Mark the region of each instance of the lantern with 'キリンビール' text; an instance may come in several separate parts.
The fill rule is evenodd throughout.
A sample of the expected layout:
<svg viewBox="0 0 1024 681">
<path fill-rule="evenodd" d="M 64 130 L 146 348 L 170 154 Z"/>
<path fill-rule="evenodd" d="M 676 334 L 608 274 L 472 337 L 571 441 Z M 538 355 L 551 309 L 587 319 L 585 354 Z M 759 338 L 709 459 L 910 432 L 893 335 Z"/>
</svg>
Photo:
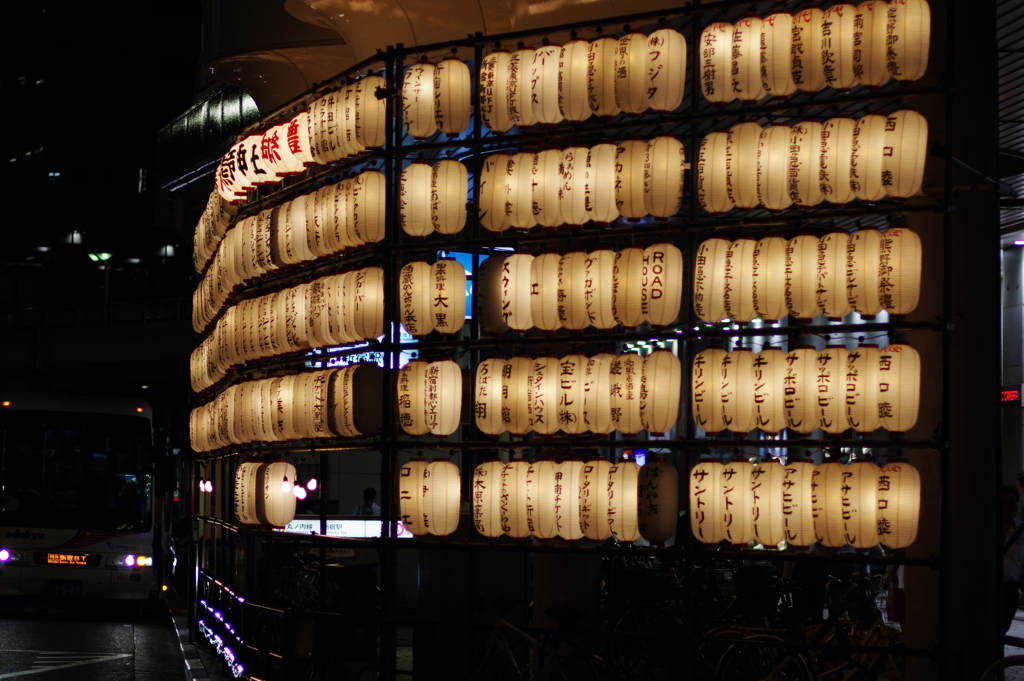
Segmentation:
<svg viewBox="0 0 1024 681">
<path fill-rule="evenodd" d="M 726 353 L 722 348 L 710 347 L 700 352 L 694 357 L 691 372 L 691 410 L 695 424 L 701 428 L 709 435 L 715 435 L 726 429 L 721 408 L 721 382 L 720 378 L 722 361 Z"/>
</svg>

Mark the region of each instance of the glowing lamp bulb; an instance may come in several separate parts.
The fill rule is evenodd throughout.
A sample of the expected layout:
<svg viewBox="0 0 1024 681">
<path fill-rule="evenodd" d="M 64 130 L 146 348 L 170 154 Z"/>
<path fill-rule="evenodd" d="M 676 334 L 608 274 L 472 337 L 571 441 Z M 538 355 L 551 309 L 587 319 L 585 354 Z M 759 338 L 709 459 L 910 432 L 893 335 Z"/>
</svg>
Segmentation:
<svg viewBox="0 0 1024 681">
<path fill-rule="evenodd" d="M 314 491 L 317 489 L 318 485 L 316 478 L 312 478 L 307 482 L 306 489 L 309 491 Z"/>
<path fill-rule="evenodd" d="M 198 485 L 200 492 L 205 492 L 206 490 L 205 484 L 205 480 L 200 480 L 198 484 Z"/>
<path fill-rule="evenodd" d="M 130 567 L 135 565 L 135 557 L 132 555 L 127 555 L 124 560 L 125 565 Z"/>
<path fill-rule="evenodd" d="M 7 562 L 11 558 L 10 552 L 6 549 L 0 549 L 0 562 Z"/>
<path fill-rule="evenodd" d="M 288 493 L 292 491 L 292 486 L 286 475 L 281 484 L 281 493 Z"/>
</svg>

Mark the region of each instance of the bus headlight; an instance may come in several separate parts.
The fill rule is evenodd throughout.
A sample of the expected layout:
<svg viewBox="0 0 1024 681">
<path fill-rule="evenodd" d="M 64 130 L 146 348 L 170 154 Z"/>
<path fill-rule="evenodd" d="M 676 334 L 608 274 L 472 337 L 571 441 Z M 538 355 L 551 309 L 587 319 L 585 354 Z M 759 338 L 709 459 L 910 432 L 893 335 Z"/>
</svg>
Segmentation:
<svg viewBox="0 0 1024 681">
<path fill-rule="evenodd" d="M 20 552 L 4 548 L 0 548 L 0 564 L 10 562 L 17 562 L 25 560 L 26 556 Z"/>
<path fill-rule="evenodd" d="M 116 566 L 129 567 L 148 567 L 153 565 L 153 559 L 149 556 L 137 556 L 132 554 L 114 556 L 111 560 L 111 563 Z"/>
</svg>

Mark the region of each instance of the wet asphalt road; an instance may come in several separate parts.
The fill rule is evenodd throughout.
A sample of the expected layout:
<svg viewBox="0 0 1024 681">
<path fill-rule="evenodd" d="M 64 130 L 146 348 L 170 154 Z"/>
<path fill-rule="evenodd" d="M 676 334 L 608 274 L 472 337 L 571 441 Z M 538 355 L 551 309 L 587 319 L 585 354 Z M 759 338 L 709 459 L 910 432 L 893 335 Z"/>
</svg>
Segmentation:
<svg viewBox="0 0 1024 681">
<path fill-rule="evenodd" d="M 96 601 L 13 600 L 0 597 L 0 680 L 55 681 L 185 681 L 183 667 L 165 605 L 161 602 L 144 603 L 139 609 Z"/>
</svg>

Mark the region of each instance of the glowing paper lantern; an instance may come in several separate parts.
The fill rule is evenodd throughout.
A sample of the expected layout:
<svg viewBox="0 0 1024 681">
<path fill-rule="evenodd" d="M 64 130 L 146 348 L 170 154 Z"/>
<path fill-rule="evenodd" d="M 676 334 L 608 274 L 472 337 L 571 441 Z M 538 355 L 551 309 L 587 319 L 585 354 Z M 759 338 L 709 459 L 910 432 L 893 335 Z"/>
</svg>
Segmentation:
<svg viewBox="0 0 1024 681">
<path fill-rule="evenodd" d="M 721 405 L 721 366 L 726 353 L 722 348 L 710 347 L 700 352 L 694 357 L 691 372 L 691 410 L 695 424 L 701 428 L 709 435 L 716 435 L 725 429 L 725 425 Z"/>
<path fill-rule="evenodd" d="M 702 460 L 690 471 L 689 510 L 691 529 L 696 539 L 707 545 L 716 545 L 725 539 L 721 495 L 721 482 L 722 464 L 716 460 Z"/>
<path fill-rule="evenodd" d="M 767 347 L 753 357 L 753 395 L 755 418 L 755 426 L 770 435 L 778 435 L 786 426 L 785 403 L 785 386 L 786 364 L 785 353 L 775 347 Z"/>
<path fill-rule="evenodd" d="M 825 122 L 822 127 L 820 159 L 819 183 L 823 199 L 835 205 L 844 205 L 854 199 L 854 193 L 850 182 L 852 165 L 853 141 L 856 124 L 850 117 L 835 117 Z"/>
<path fill-rule="evenodd" d="M 927 0 L 896 0 L 889 3 L 887 8 L 886 65 L 893 78 L 902 83 L 907 83 L 920 79 L 926 72 L 930 43 L 931 12 Z"/>
<path fill-rule="evenodd" d="M 316 165 L 313 156 L 312 141 L 310 136 L 311 124 L 309 111 L 303 111 L 290 121 L 287 130 L 287 142 L 289 149 L 304 166 Z"/>
<path fill-rule="evenodd" d="M 590 148 L 586 156 L 583 185 L 587 217 L 598 225 L 607 225 L 619 216 L 616 200 L 616 157 L 618 149 L 613 143 L 602 143 Z"/>
<path fill-rule="evenodd" d="M 750 349 L 741 347 L 723 356 L 720 375 L 721 385 L 719 396 L 721 403 L 723 426 L 736 434 L 744 434 L 754 429 L 756 423 L 755 402 L 754 355 Z"/>
<path fill-rule="evenodd" d="M 480 464 L 474 470 L 472 484 L 472 508 L 474 527 L 478 533 L 489 538 L 493 538 L 503 535 L 501 519 L 502 475 L 505 464 L 497 459 L 491 459 Z"/>
<path fill-rule="evenodd" d="M 757 187 L 758 153 L 762 129 L 758 124 L 752 121 L 743 121 L 732 127 L 728 132 L 726 186 L 729 200 L 737 208 L 748 210 L 757 206 L 759 201 Z"/>
<path fill-rule="evenodd" d="M 878 295 L 880 304 L 892 315 L 904 315 L 916 309 L 919 299 L 921 275 L 921 241 L 917 234 L 908 228 L 902 226 L 891 228 L 880 236 L 878 250 Z"/>
<path fill-rule="evenodd" d="M 493 154 L 484 159 L 479 188 L 478 207 L 480 224 L 486 229 L 493 232 L 502 232 L 510 227 L 509 217 L 505 212 L 505 179 L 507 172 L 507 166 L 512 157 L 507 154 Z"/>
<path fill-rule="evenodd" d="M 646 144 L 640 140 L 629 140 L 619 143 L 615 160 L 615 199 L 618 213 L 630 220 L 635 220 L 647 215 L 644 199 L 644 168 L 646 161 Z"/>
<path fill-rule="evenodd" d="M 533 178 L 532 173 L 534 156 L 530 153 L 522 152 L 514 155 L 507 161 L 504 183 L 504 211 L 511 226 L 516 229 L 527 230 L 537 224 L 533 212 L 532 196 L 533 192 Z"/>
<path fill-rule="evenodd" d="M 563 116 L 559 104 L 559 66 L 562 47 L 556 44 L 549 44 L 536 49 L 530 69 L 529 84 L 533 115 L 537 122 L 543 125 L 554 125 L 563 120 Z"/>
<path fill-rule="evenodd" d="M 466 314 L 466 275 L 464 267 L 453 259 L 439 259 L 432 267 L 433 290 L 430 298 L 433 328 L 443 334 L 455 334 L 464 326 Z"/>
<path fill-rule="evenodd" d="M 609 466 L 606 493 L 608 501 L 606 521 L 612 536 L 621 542 L 633 542 L 640 538 L 638 512 L 638 480 L 640 468 L 632 461 L 623 461 Z"/>
<path fill-rule="evenodd" d="M 698 160 L 698 199 L 702 208 L 713 215 L 720 215 L 732 209 L 733 205 L 728 192 L 729 155 L 728 150 L 729 133 L 725 131 L 713 131 L 702 139 Z"/>
<path fill-rule="evenodd" d="M 422 238 L 430 234 L 434 230 L 431 221 L 431 180 L 432 170 L 428 164 L 420 162 L 413 162 L 402 171 L 400 183 L 400 219 L 403 231 L 413 237 Z"/>
<path fill-rule="evenodd" d="M 433 76 L 434 90 L 434 115 L 437 126 L 441 131 L 450 135 L 460 134 L 468 127 L 470 116 L 470 100 L 471 78 L 467 65 L 453 56 L 443 60 L 435 67 Z"/>
<path fill-rule="evenodd" d="M 612 285 L 612 306 L 615 319 L 626 328 L 634 328 L 644 321 L 643 304 L 644 293 L 643 282 L 644 258 L 644 249 L 629 247 L 617 253 L 613 270 Z"/>
<path fill-rule="evenodd" d="M 555 497 L 555 517 L 558 536 L 567 541 L 578 541 L 583 535 L 580 525 L 579 492 L 584 464 L 580 459 L 566 459 L 556 468 Z"/>
<path fill-rule="evenodd" d="M 480 81 L 478 93 L 480 114 L 485 125 L 493 132 L 500 134 L 507 132 L 514 124 L 509 114 L 507 96 L 510 56 L 508 52 L 503 50 L 498 50 L 485 57 L 480 68 Z"/>
<path fill-rule="evenodd" d="M 509 462 L 501 471 L 501 502 L 499 506 L 502 531 L 510 537 L 519 539 L 526 538 L 529 534 L 527 484 L 530 462 L 520 459 Z"/>
<path fill-rule="evenodd" d="M 725 275 L 726 256 L 731 243 L 725 238 L 712 238 L 703 242 L 698 249 L 694 266 L 694 281 L 693 288 L 694 310 L 698 317 L 711 325 L 717 323 L 727 316 L 723 291 L 726 284 Z"/>
<path fill-rule="evenodd" d="M 295 513 L 296 498 L 292 492 L 290 485 L 285 487 L 286 482 L 294 483 L 296 479 L 296 470 L 292 464 L 282 461 L 275 461 L 262 465 L 260 474 L 262 494 L 257 497 L 256 512 L 262 524 L 272 527 L 284 527 L 294 519 Z"/>
<path fill-rule="evenodd" d="M 584 191 L 584 175 L 586 160 L 589 150 L 585 147 L 570 147 L 563 151 L 560 168 L 561 180 L 559 195 L 559 210 L 562 220 L 567 224 L 574 227 L 580 227 L 589 219 L 586 206 L 586 197 Z"/>
<path fill-rule="evenodd" d="M 733 94 L 745 104 L 754 104 L 764 97 L 766 93 L 761 79 L 761 45 L 762 17 L 752 15 L 741 19 L 733 25 L 731 48 L 731 82 Z"/>
<path fill-rule="evenodd" d="M 530 397 L 532 408 L 532 428 L 539 435 L 555 435 L 559 429 L 558 413 L 559 409 L 559 380 L 560 364 L 558 359 L 553 357 L 540 357 L 533 361 L 531 373 Z"/>
<path fill-rule="evenodd" d="M 849 91 L 857 82 L 854 70 L 854 31 L 856 10 L 853 5 L 843 3 L 832 6 L 825 11 L 822 27 L 822 42 L 821 46 L 823 69 L 827 84 L 840 92 Z"/>
<path fill-rule="evenodd" d="M 869 114 L 859 119 L 854 130 L 851 160 L 850 183 L 855 196 L 862 201 L 875 202 L 885 197 L 887 188 L 883 183 L 886 117 L 876 114 Z"/>
<path fill-rule="evenodd" d="M 641 280 L 643 289 L 643 294 L 641 307 L 645 318 L 652 326 L 664 327 L 673 324 L 678 317 L 682 300 L 683 260 L 681 251 L 671 243 L 657 243 L 645 248 Z"/>
<path fill-rule="evenodd" d="M 746 323 L 758 316 L 753 301 L 753 265 L 754 253 L 757 248 L 757 239 L 742 237 L 728 245 L 725 255 L 724 271 L 723 275 L 726 285 L 723 289 L 723 298 L 726 316 L 735 322 Z"/>
<path fill-rule="evenodd" d="M 892 344 L 880 351 L 878 377 L 879 384 L 878 410 L 882 426 L 893 433 L 905 433 L 917 423 L 920 394 L 920 355 L 914 348 L 905 344 Z"/>
<path fill-rule="evenodd" d="M 810 208 L 821 202 L 823 197 L 819 180 L 822 124 L 816 121 L 805 121 L 792 126 L 789 144 L 789 169 L 787 186 L 790 200 L 801 208 Z"/>
<path fill-rule="evenodd" d="M 565 119 L 574 122 L 586 121 L 592 114 L 588 99 L 588 58 L 591 44 L 584 40 L 573 40 L 561 47 L 559 58 L 557 83 L 559 108 Z"/>
<path fill-rule="evenodd" d="M 609 330 L 617 326 L 612 305 L 613 273 L 616 255 L 614 251 L 601 249 L 588 254 L 585 261 L 584 298 L 586 312 L 590 325 L 600 330 Z"/>
<path fill-rule="evenodd" d="M 587 359 L 584 377 L 584 425 L 585 429 L 597 435 L 610 435 L 615 429 L 615 425 L 612 420 L 611 373 L 612 366 L 616 359 L 614 355 L 606 353 L 601 353 Z"/>
<path fill-rule="evenodd" d="M 720 481 L 721 506 L 723 518 L 724 539 L 736 545 L 745 545 L 754 539 L 753 524 L 753 495 L 751 487 L 751 473 L 753 466 L 750 461 L 732 461 L 722 466 Z"/>
<path fill-rule="evenodd" d="M 641 376 L 640 405 L 640 417 L 642 426 L 653 435 L 662 436 L 675 426 L 679 413 L 682 379 L 680 360 L 668 350 L 657 350 L 644 358 Z"/>
<path fill-rule="evenodd" d="M 431 311 L 432 281 L 432 266 L 423 261 L 414 261 L 403 266 L 400 275 L 401 323 L 407 332 L 414 337 L 423 337 L 430 333 L 434 327 Z"/>
<path fill-rule="evenodd" d="M 553 460 L 541 460 L 529 465 L 526 477 L 527 517 L 527 528 L 529 533 L 539 539 L 550 539 L 557 536 L 555 500 L 556 477 L 558 466 Z"/>
<path fill-rule="evenodd" d="M 399 418 L 399 424 L 406 433 L 415 437 L 421 437 L 429 431 L 425 411 L 424 378 L 428 368 L 428 363 L 421 360 L 412 360 L 398 371 L 397 382 L 397 402 Z"/>
<path fill-rule="evenodd" d="M 928 130 L 927 120 L 914 110 L 899 110 L 888 116 L 883 138 L 883 183 L 888 194 L 895 198 L 905 199 L 920 193 L 926 161 Z"/>
<path fill-rule="evenodd" d="M 785 303 L 791 314 L 799 320 L 808 321 L 820 314 L 816 291 L 817 287 L 816 276 L 817 272 L 818 240 L 813 234 L 800 234 L 787 242 L 785 253 Z"/>
<path fill-rule="evenodd" d="M 845 389 L 844 379 L 846 378 L 849 351 L 842 344 L 827 347 L 816 355 L 815 366 L 817 426 L 829 435 L 842 435 L 849 427 L 846 416 Z"/>
<path fill-rule="evenodd" d="M 845 543 L 852 545 L 855 549 L 865 550 L 874 547 L 878 542 L 876 514 L 877 508 L 878 466 L 870 460 L 853 461 L 846 468 L 843 485 L 841 489 L 843 509 L 842 517 Z"/>
<path fill-rule="evenodd" d="M 640 407 L 641 403 L 640 394 L 644 359 L 635 351 L 617 356 L 611 366 L 610 371 L 611 417 L 616 429 L 625 436 L 634 435 L 643 428 Z"/>
<path fill-rule="evenodd" d="M 616 78 L 615 74 L 616 62 L 616 53 L 618 49 L 619 41 L 614 37 L 605 35 L 594 39 L 590 44 L 588 62 L 588 99 L 592 111 L 600 118 L 605 120 L 610 119 L 621 111 L 616 99 Z"/>
<path fill-rule="evenodd" d="M 787 425 L 794 432 L 805 435 L 812 433 L 818 426 L 816 398 L 817 391 L 815 362 L 818 355 L 813 347 L 799 346 L 787 353 L 785 359 L 786 365 L 784 377 L 784 403 Z"/>
<path fill-rule="evenodd" d="M 615 69 L 615 96 L 619 109 L 628 114 L 641 114 L 648 108 L 646 71 L 647 47 L 647 37 L 643 32 L 635 31 L 620 37 L 616 54 Z"/>
<path fill-rule="evenodd" d="M 559 359 L 558 415 L 558 422 L 562 431 L 569 435 L 576 435 L 587 431 L 584 416 L 584 395 L 585 373 L 588 359 L 583 355 L 573 354 Z"/>
<path fill-rule="evenodd" d="M 782 512 L 782 498 L 784 491 L 785 471 L 783 465 L 778 460 L 767 460 L 751 468 L 750 474 L 750 484 L 752 500 L 753 522 L 753 537 L 768 548 L 774 547 L 785 540 L 784 519 Z"/>
<path fill-rule="evenodd" d="M 785 538 L 790 548 L 807 548 L 816 540 L 816 530 L 817 526 L 815 496 L 816 488 L 815 474 L 818 469 L 810 461 L 798 459 L 789 462 L 785 467 L 782 501 Z"/>
<path fill-rule="evenodd" d="M 354 198 L 355 205 L 352 213 L 356 231 L 366 243 L 377 243 L 383 240 L 385 235 L 385 223 L 386 183 L 383 173 L 373 170 L 369 170 L 359 174 L 355 179 Z"/>
<path fill-rule="evenodd" d="M 503 320 L 508 327 L 516 331 L 524 332 L 534 326 L 531 310 L 531 293 L 533 256 L 526 254 L 513 254 L 506 258 L 502 266 L 501 289 L 501 308 Z"/>
<path fill-rule="evenodd" d="M 544 253 L 534 257 L 531 267 L 530 280 L 530 309 L 533 325 L 542 331 L 552 332 L 562 327 L 559 315 L 559 270 L 561 258 L 557 253 Z"/>
<path fill-rule="evenodd" d="M 424 485 L 424 473 L 429 465 L 425 458 L 414 458 L 401 467 L 399 477 L 399 516 L 404 525 L 406 530 L 417 536 L 425 536 L 428 532 L 424 519 L 423 491 Z"/>
<path fill-rule="evenodd" d="M 731 57 L 733 26 L 727 22 L 715 22 L 706 27 L 701 34 L 700 77 L 703 94 L 708 101 L 719 106 L 725 106 L 735 98 L 731 82 Z"/>
<path fill-rule="evenodd" d="M 507 108 L 509 116 L 513 123 L 521 127 L 530 126 L 537 122 L 532 106 L 530 76 L 535 52 L 535 48 L 523 48 L 512 53 L 509 62 L 507 88 Z"/>
<path fill-rule="evenodd" d="M 637 483 L 638 491 L 638 524 L 641 535 L 653 544 L 663 544 L 675 534 L 678 517 L 678 474 L 674 466 L 661 459 L 651 459 L 640 470 Z"/>
<path fill-rule="evenodd" d="M 563 327 L 572 331 L 582 331 L 589 323 L 584 295 L 586 282 L 586 266 L 587 254 L 581 251 L 574 251 L 561 256 L 559 267 L 558 292 L 558 309 L 559 319 Z"/>
<path fill-rule="evenodd" d="M 819 238 L 817 260 L 817 287 L 816 291 L 818 307 L 830 321 L 839 321 L 851 311 L 847 294 L 847 268 L 849 237 L 845 231 L 833 231 Z"/>
<path fill-rule="evenodd" d="M 794 82 L 792 73 L 793 19 L 789 13 L 780 12 L 769 15 L 762 23 L 761 32 L 760 74 L 764 90 L 775 99 L 782 99 L 796 91 L 797 87 Z"/>
<path fill-rule="evenodd" d="M 822 26 L 824 19 L 824 12 L 815 6 L 799 12 L 793 16 L 792 65 L 794 84 L 805 93 L 812 94 L 824 89 L 826 83 L 821 55 L 822 35 Z"/>
<path fill-rule="evenodd" d="M 842 490 L 845 467 L 837 461 L 828 461 L 813 469 L 811 482 L 815 540 L 827 548 L 841 548 L 846 542 L 843 521 L 843 495 Z"/>
<path fill-rule="evenodd" d="M 475 378 L 474 401 L 474 417 L 477 428 L 486 435 L 497 436 L 505 430 L 502 412 L 503 378 L 505 363 L 504 358 L 491 358 L 482 361 L 478 364 Z"/>
<path fill-rule="evenodd" d="M 448 460 L 439 459 L 428 464 L 423 476 L 423 496 L 422 500 L 424 523 L 428 532 L 436 536 L 447 536 L 457 530 L 461 497 L 461 482 L 458 468 Z"/>
<path fill-rule="evenodd" d="M 685 154 L 683 144 L 673 136 L 660 136 L 651 140 L 647 145 L 644 175 L 644 199 L 646 212 L 657 218 L 666 218 L 674 216 L 681 207 L 685 161 Z"/>
<path fill-rule="evenodd" d="M 383 333 L 383 308 L 384 302 L 383 269 L 378 267 L 367 267 L 355 272 L 353 278 L 353 292 L 351 297 L 353 301 L 353 328 L 357 338 L 367 340 L 379 338 Z"/>
<path fill-rule="evenodd" d="M 510 358 L 504 365 L 502 388 L 502 418 L 504 426 L 511 434 L 518 436 L 524 435 L 532 430 L 532 380 L 533 360 L 524 356 Z"/>
<path fill-rule="evenodd" d="M 877 506 L 876 518 L 877 540 L 892 550 L 908 547 L 916 539 L 920 512 L 921 485 L 919 472 L 907 462 L 893 462 L 884 466 L 878 471 L 876 496 Z"/>
<path fill-rule="evenodd" d="M 554 228 L 564 223 L 561 217 L 559 206 L 559 192 L 562 180 L 560 173 L 562 154 L 561 150 L 549 149 L 533 154 L 531 171 L 532 181 L 532 189 L 531 200 L 533 215 L 536 223 L 545 228 Z"/>
<path fill-rule="evenodd" d="M 256 501 L 259 490 L 259 469 L 262 464 L 258 462 L 243 462 L 235 469 L 234 502 L 234 513 L 236 521 L 243 525 L 256 525 L 260 523 L 256 511 Z"/>
<path fill-rule="evenodd" d="M 383 77 L 378 75 L 369 75 L 357 80 L 355 94 L 356 98 L 355 107 L 355 133 L 357 142 L 365 148 L 373 148 L 383 146 L 385 141 L 385 101 L 376 96 L 378 88 L 386 88 L 386 83 Z"/>
<path fill-rule="evenodd" d="M 778 212 L 790 206 L 792 201 L 789 191 L 790 145 L 791 129 L 787 124 L 772 124 L 763 130 L 758 147 L 757 177 L 758 199 L 769 211 Z"/>
<path fill-rule="evenodd" d="M 854 26 L 854 72 L 858 82 L 867 87 L 876 88 L 887 83 L 890 78 L 886 65 L 886 28 L 888 3 L 877 0 L 867 0 L 856 7 Z"/>
<path fill-rule="evenodd" d="M 656 30 L 647 38 L 646 67 L 646 84 L 648 104 L 656 113 L 668 113 L 677 109 L 681 104 L 685 87 L 687 48 L 685 39 L 675 28 L 667 27 Z"/>
<path fill-rule="evenodd" d="M 341 130 L 346 156 L 354 156 L 365 152 L 366 148 L 359 140 L 357 134 L 357 105 L 359 98 L 357 94 L 359 87 L 357 81 L 350 81 L 345 84 L 342 91 L 342 119 Z"/>
<path fill-rule="evenodd" d="M 482 303 L 478 307 L 484 331 L 490 334 L 501 334 L 509 328 L 503 320 L 501 298 L 501 282 L 506 256 L 494 254 L 488 257 L 480 264 L 478 276 Z"/>
<path fill-rule="evenodd" d="M 580 478 L 579 497 L 578 496 L 580 526 L 584 536 L 593 541 L 603 541 L 611 537 L 611 529 L 608 522 L 608 479 L 611 465 L 606 459 L 594 459 L 584 464 Z"/>
<path fill-rule="evenodd" d="M 847 354 L 844 387 L 845 414 L 848 425 L 859 433 L 869 434 L 879 427 L 880 421 L 878 405 L 879 401 L 879 382 L 880 350 L 876 345 L 864 344 Z"/>
<path fill-rule="evenodd" d="M 437 127 L 435 120 L 434 65 L 428 62 L 419 62 L 409 66 L 406 70 L 402 88 L 402 114 L 407 132 L 415 139 L 425 139 L 436 133 Z"/>
<path fill-rule="evenodd" d="M 434 230 L 442 234 L 449 235 L 456 234 L 464 228 L 466 220 L 466 209 L 468 189 L 468 175 L 466 166 L 456 160 L 444 159 L 431 168 L 431 220 Z"/>
</svg>

